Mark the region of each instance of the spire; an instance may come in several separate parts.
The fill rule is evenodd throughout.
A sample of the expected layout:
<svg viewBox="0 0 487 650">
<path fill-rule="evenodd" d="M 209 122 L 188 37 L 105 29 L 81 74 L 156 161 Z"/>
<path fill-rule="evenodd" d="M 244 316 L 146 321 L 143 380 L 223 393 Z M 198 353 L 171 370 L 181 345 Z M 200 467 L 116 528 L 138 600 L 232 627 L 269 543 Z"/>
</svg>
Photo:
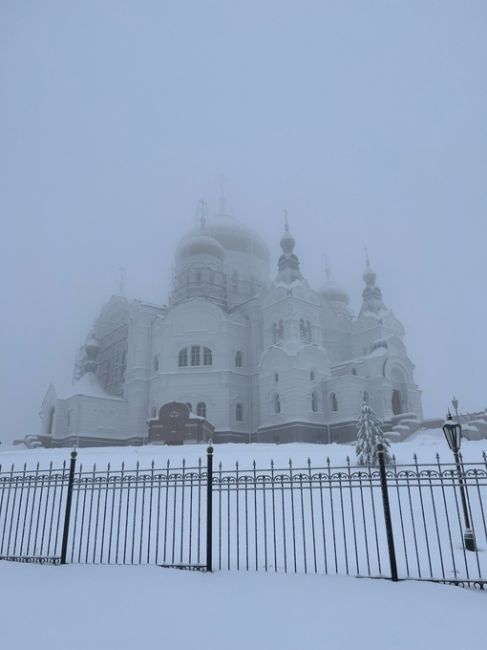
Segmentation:
<svg viewBox="0 0 487 650">
<path fill-rule="evenodd" d="M 119 268 L 118 289 L 118 295 L 124 297 L 126 297 L 126 272 L 123 266 Z"/>
<path fill-rule="evenodd" d="M 288 212 L 287 210 L 284 210 L 284 233 L 281 239 L 280 243 L 282 251 L 286 255 L 292 254 L 295 246 L 295 241 L 291 234 L 289 229 Z"/>
<path fill-rule="evenodd" d="M 348 305 L 350 298 L 347 292 L 334 280 L 332 272 L 326 252 L 323 257 L 323 280 L 321 288 L 321 294 L 333 305 L 335 310 L 339 307 L 341 312 L 343 309 L 343 305 Z"/>
<path fill-rule="evenodd" d="M 226 179 L 222 173 L 219 178 L 219 190 L 220 194 L 219 199 L 219 215 L 226 215 L 226 198 L 225 191 Z"/>
<path fill-rule="evenodd" d="M 333 275 L 330 267 L 327 253 L 325 251 L 323 261 L 324 259 L 324 275 L 327 283 L 333 280 Z"/>
<path fill-rule="evenodd" d="M 304 280 L 300 270 L 299 258 L 294 253 L 295 241 L 289 229 L 288 212 L 284 209 L 284 232 L 280 242 L 282 253 L 278 263 L 278 274 L 275 282 L 281 282 L 289 285 L 296 280 Z"/>
<path fill-rule="evenodd" d="M 198 202 L 198 210 L 201 230 L 204 230 L 206 228 L 208 211 L 206 202 L 202 199 Z"/>
<path fill-rule="evenodd" d="M 365 282 L 368 287 L 374 287 L 376 279 L 376 275 L 371 266 L 367 247 L 365 249 L 366 263 L 366 269 L 364 273 L 363 278 Z"/>
<path fill-rule="evenodd" d="M 386 309 L 382 299 L 382 293 L 379 287 L 376 286 L 376 274 L 372 269 L 367 249 L 365 249 L 366 259 L 366 268 L 363 276 L 366 286 L 363 291 L 363 303 L 360 314 L 367 313 L 377 314 L 381 311 L 385 311 Z"/>
</svg>

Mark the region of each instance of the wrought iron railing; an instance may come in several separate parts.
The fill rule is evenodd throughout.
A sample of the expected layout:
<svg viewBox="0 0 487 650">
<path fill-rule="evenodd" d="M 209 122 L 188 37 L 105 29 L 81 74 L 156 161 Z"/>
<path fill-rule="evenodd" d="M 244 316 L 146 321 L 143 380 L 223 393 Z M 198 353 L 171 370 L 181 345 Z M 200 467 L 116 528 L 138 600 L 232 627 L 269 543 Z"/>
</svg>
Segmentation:
<svg viewBox="0 0 487 650">
<path fill-rule="evenodd" d="M 76 452 L 72 453 L 70 466 L 28 469 L 0 468 L 0 558 L 39 562 L 113 564 L 146 564 L 207 570 L 235 570 L 333 574 L 405 579 L 422 579 L 481 586 L 487 581 L 487 524 L 487 465 L 485 453 L 480 463 L 443 464 L 437 456 L 435 463 L 420 464 L 415 456 L 411 465 L 385 464 L 381 453 L 379 467 L 331 466 L 328 458 L 322 467 L 314 467 L 310 461 L 297 468 L 290 460 L 286 467 L 240 466 L 225 467 L 220 463 L 213 469 L 213 450 L 209 447 L 205 463 L 172 467 L 169 461 L 162 468 L 155 465 L 113 468 L 76 466 Z M 475 542 L 474 550 L 468 550 L 464 540 L 465 518 L 461 496 L 462 487 Z"/>
</svg>

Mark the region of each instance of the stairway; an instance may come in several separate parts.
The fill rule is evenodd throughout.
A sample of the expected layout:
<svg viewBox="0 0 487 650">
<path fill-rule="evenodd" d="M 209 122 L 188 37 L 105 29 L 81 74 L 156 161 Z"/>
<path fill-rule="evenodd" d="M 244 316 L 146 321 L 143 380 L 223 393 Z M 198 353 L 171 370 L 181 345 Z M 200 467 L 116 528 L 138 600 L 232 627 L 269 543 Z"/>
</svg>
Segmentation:
<svg viewBox="0 0 487 650">
<path fill-rule="evenodd" d="M 421 428 L 421 423 L 418 419 L 416 413 L 405 413 L 395 416 L 391 419 L 392 427 L 391 431 L 385 432 L 385 436 L 392 442 L 401 442 Z"/>
</svg>

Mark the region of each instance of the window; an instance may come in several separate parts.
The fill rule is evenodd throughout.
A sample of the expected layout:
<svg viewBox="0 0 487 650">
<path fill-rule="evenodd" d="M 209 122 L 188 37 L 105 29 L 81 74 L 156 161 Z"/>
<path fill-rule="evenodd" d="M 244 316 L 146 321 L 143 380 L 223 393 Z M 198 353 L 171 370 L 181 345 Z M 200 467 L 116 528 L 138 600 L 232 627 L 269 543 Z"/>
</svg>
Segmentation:
<svg viewBox="0 0 487 650">
<path fill-rule="evenodd" d="M 279 373 L 275 372 L 274 375 L 274 383 L 279 383 Z"/>
<path fill-rule="evenodd" d="M 157 410 L 155 406 L 154 405 L 151 409 L 151 418 L 156 418 L 157 412 Z"/>
<path fill-rule="evenodd" d="M 232 289 L 235 292 L 239 291 L 238 290 L 238 274 L 237 272 L 233 272 L 231 277 Z"/>
<path fill-rule="evenodd" d="M 236 406 L 236 421 L 239 422 L 243 421 L 243 407 L 241 403 L 237 403 Z"/>
<path fill-rule="evenodd" d="M 191 366 L 199 366 L 200 364 L 200 347 L 198 346 L 191 346 Z"/>
<path fill-rule="evenodd" d="M 243 356 L 241 351 L 237 351 L 235 355 L 235 367 L 241 368 L 243 365 Z"/>
<path fill-rule="evenodd" d="M 368 391 L 364 391 L 363 394 L 363 401 L 367 403 L 369 402 L 369 396 Z"/>
<path fill-rule="evenodd" d="M 206 411 L 207 413 L 206 404 L 203 402 L 199 402 L 197 405 L 197 415 L 200 417 L 206 418 Z"/>
<path fill-rule="evenodd" d="M 279 414 L 281 412 L 281 408 L 280 397 L 278 393 L 277 392 L 274 396 L 274 412 L 275 414 Z"/>
<path fill-rule="evenodd" d="M 155 355 L 153 359 L 153 368 L 154 372 L 158 372 L 159 370 L 159 356 L 157 355 Z"/>
<path fill-rule="evenodd" d="M 337 412 L 338 410 L 338 403 L 337 398 L 335 393 L 331 393 L 330 396 L 330 407 L 333 412 Z"/>
<path fill-rule="evenodd" d="M 189 364 L 193 367 L 197 367 L 201 365 L 206 366 L 212 366 L 213 362 L 213 356 L 212 351 L 210 348 L 193 345 L 190 349 L 191 355 L 189 359 L 188 347 L 183 349 L 179 352 L 179 358 L 178 363 L 179 367 L 187 367 Z"/>
<path fill-rule="evenodd" d="M 357 371 L 355 367 L 353 367 L 352 370 L 352 375 L 356 376 L 357 375 Z"/>
<path fill-rule="evenodd" d="M 315 381 L 315 371 L 311 370 L 310 373 L 310 381 Z"/>
<path fill-rule="evenodd" d="M 282 320 L 280 320 L 278 325 L 277 330 L 278 339 L 280 340 L 284 338 L 284 324 Z"/>
<path fill-rule="evenodd" d="M 311 401 L 312 411 L 316 413 L 317 411 L 318 413 L 318 404 L 319 398 L 318 400 L 318 395 L 317 391 L 313 391 Z"/>
<path fill-rule="evenodd" d="M 201 271 L 197 271 L 196 276 L 196 280 L 197 282 L 201 282 L 202 280 L 202 275 Z"/>
<path fill-rule="evenodd" d="M 299 323 L 300 331 L 300 336 L 301 340 L 308 343 L 312 342 L 312 329 L 311 322 L 308 320 L 300 319 L 300 325 Z"/>
<path fill-rule="evenodd" d="M 187 367 L 188 365 L 188 350 L 189 349 L 185 348 L 179 352 L 178 365 L 180 367 Z"/>
<path fill-rule="evenodd" d="M 277 324 L 275 323 L 273 323 L 272 329 L 273 343 L 276 344 L 278 340 L 277 331 Z"/>
<path fill-rule="evenodd" d="M 204 347 L 203 354 L 203 365 L 206 366 L 212 366 L 212 352 L 210 348 Z"/>
<path fill-rule="evenodd" d="M 277 343 L 284 338 L 284 324 L 282 320 L 281 319 L 278 323 L 274 323 L 272 328 L 273 334 L 273 343 L 275 344 Z"/>
</svg>

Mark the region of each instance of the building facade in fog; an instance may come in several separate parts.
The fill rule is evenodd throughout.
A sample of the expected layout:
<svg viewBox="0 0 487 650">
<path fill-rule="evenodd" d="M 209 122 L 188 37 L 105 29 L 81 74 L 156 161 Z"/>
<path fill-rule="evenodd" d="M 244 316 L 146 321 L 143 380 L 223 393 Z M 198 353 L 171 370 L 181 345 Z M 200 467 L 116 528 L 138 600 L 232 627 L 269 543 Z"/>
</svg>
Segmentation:
<svg viewBox="0 0 487 650">
<path fill-rule="evenodd" d="M 301 272 L 295 244 L 287 223 L 280 243 L 282 251 L 277 269 L 271 269 L 269 248 L 255 232 L 229 215 L 221 214 L 209 220 L 202 217 L 199 224 L 184 236 L 175 252 L 175 268 L 169 305 L 155 305 L 114 295 L 103 307 L 77 359 L 74 384 L 66 394 L 58 394 L 51 385 L 41 408 L 42 433 L 61 445 L 78 436 L 82 442 L 113 443 L 146 437 L 148 419 L 155 418 L 163 404 L 174 401 L 187 403 L 194 414 L 206 418 L 215 428 L 215 441 L 308 441 L 312 442 L 347 441 L 354 438 L 361 401 L 367 400 L 389 430 L 394 429 L 398 437 L 410 431 L 422 417 L 421 394 L 414 381 L 413 366 L 403 342 L 404 328 L 385 304 L 368 260 L 364 275 L 363 301 L 357 318 L 349 310 L 349 295 L 332 278 L 328 269 L 320 289 L 311 288 Z"/>
</svg>

